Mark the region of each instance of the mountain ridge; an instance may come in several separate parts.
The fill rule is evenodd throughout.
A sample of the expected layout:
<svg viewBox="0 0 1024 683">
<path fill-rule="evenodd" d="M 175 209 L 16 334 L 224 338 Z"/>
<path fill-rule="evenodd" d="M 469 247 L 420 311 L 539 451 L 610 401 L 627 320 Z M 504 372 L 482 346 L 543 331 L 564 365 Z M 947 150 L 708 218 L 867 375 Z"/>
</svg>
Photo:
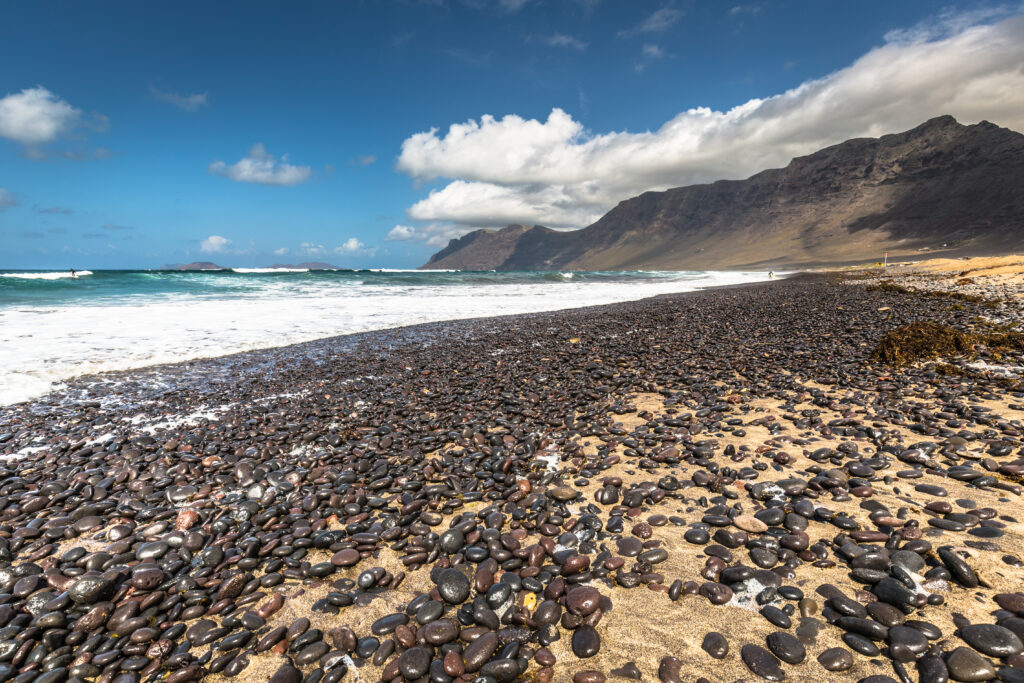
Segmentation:
<svg viewBox="0 0 1024 683">
<path fill-rule="evenodd" d="M 949 115 L 933 118 L 910 130 L 874 138 L 854 138 L 796 158 L 783 168 L 763 170 L 743 180 L 726 180 L 644 193 L 623 201 L 590 226 L 574 231 L 556 231 L 540 226 L 513 225 L 499 230 L 478 230 L 450 242 L 422 268 L 517 270 L 710 269 L 824 265 L 880 259 L 886 251 L 896 258 L 944 250 L 951 254 L 984 254 L 1024 248 L 1024 139 L 1024 135 L 986 122 L 963 126 Z"/>
</svg>

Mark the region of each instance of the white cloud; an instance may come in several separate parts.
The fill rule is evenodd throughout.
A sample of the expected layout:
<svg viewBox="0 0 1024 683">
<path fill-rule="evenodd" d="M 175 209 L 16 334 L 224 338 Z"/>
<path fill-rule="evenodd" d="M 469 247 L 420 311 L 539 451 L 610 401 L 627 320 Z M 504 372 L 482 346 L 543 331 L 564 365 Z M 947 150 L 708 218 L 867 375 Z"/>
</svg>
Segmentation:
<svg viewBox="0 0 1024 683">
<path fill-rule="evenodd" d="M 389 241 L 409 241 L 417 238 L 418 236 L 416 228 L 414 227 L 403 225 L 395 225 L 388 233 L 384 240 Z"/>
<path fill-rule="evenodd" d="M 635 26 L 631 28 L 623 30 L 618 33 L 618 37 L 627 37 L 647 33 L 663 32 L 667 30 L 677 23 L 683 17 L 683 12 L 670 6 L 666 6 L 656 11 Z"/>
<path fill-rule="evenodd" d="M 873 136 L 909 129 L 932 117 L 949 113 L 965 124 L 985 119 L 1024 132 L 1024 16 L 1017 15 L 995 24 L 960 27 L 947 35 L 924 29 L 898 34 L 843 69 L 775 96 L 751 100 L 724 112 L 702 107 L 683 111 L 654 131 L 592 133 L 562 110 L 555 108 L 544 122 L 512 115 L 497 118 L 490 116 L 451 125 L 444 135 L 434 128 L 405 139 L 396 167 L 420 182 L 446 178 L 449 182 L 409 208 L 408 215 L 415 220 L 471 228 L 516 222 L 575 228 L 594 221 L 619 201 L 640 193 L 724 178 L 744 178 L 762 169 L 784 166 L 790 159 L 854 137 Z M 954 19 L 947 19 L 942 26 L 956 26 Z"/>
<path fill-rule="evenodd" d="M 635 68 L 638 72 L 642 72 L 654 62 L 665 58 L 667 54 L 663 48 L 656 44 L 643 44 L 641 51 L 641 60 L 635 63 Z"/>
<path fill-rule="evenodd" d="M 25 145 L 34 145 L 51 142 L 73 129 L 81 121 L 81 111 L 40 85 L 34 88 L 25 89 L 18 93 L 11 93 L 0 99 L 0 137 L 5 137 Z"/>
<path fill-rule="evenodd" d="M 334 253 L 339 254 L 354 253 L 365 249 L 365 244 L 360 241 L 356 238 L 352 237 L 347 240 L 341 245 L 334 249 Z"/>
<path fill-rule="evenodd" d="M 273 250 L 273 254 L 278 256 L 282 256 L 288 254 L 290 249 L 286 247 L 282 247 L 277 249 Z"/>
<path fill-rule="evenodd" d="M 555 33 L 549 36 L 542 37 L 540 41 L 549 46 L 556 47 L 569 47 L 583 52 L 587 47 L 587 43 L 567 34 Z"/>
<path fill-rule="evenodd" d="M 227 177 L 235 181 L 270 185 L 285 186 L 297 185 L 310 179 L 312 172 L 309 166 L 295 166 L 287 163 L 287 154 L 279 161 L 265 150 L 263 143 L 258 143 L 250 149 L 248 156 L 229 166 L 218 160 L 209 165 L 208 172 Z"/>
<path fill-rule="evenodd" d="M 377 252 L 377 247 L 367 247 L 362 241 L 352 236 L 340 245 L 330 250 L 334 255 L 349 256 L 374 256 Z M 323 249 L 322 245 L 316 245 L 318 248 Z"/>
<path fill-rule="evenodd" d="M 642 48 L 642 54 L 646 57 L 653 59 L 660 59 L 664 57 L 666 53 L 658 44 L 644 44 Z"/>
<path fill-rule="evenodd" d="M 232 240 L 216 235 L 212 235 L 201 241 L 200 246 L 201 251 L 207 253 L 220 253 L 225 251 L 227 247 L 231 244 Z"/>
<path fill-rule="evenodd" d="M 20 203 L 15 194 L 4 188 L 0 188 L 0 212 L 10 208 L 18 206 Z"/>
<path fill-rule="evenodd" d="M 1015 12 L 1004 6 L 996 6 L 964 11 L 958 11 L 951 8 L 947 8 L 936 15 L 924 20 L 909 28 L 902 28 L 889 31 L 884 37 L 887 43 L 911 43 L 946 38 L 961 32 L 975 25 L 1004 18 L 1020 11 L 1019 9 Z"/>
<path fill-rule="evenodd" d="M 193 112 L 208 104 L 207 99 L 208 94 L 204 92 L 195 94 L 185 95 L 173 92 L 169 92 L 162 91 L 151 85 L 150 92 L 155 99 L 168 103 L 185 111 Z"/>
<path fill-rule="evenodd" d="M 408 209 L 409 218 L 420 221 L 453 221 L 464 225 L 480 227 L 499 227 L 510 223 L 541 224 L 555 228 L 571 228 L 588 224 L 605 212 L 605 196 L 588 196 L 586 187 L 575 188 L 557 184 L 542 184 L 506 185 L 488 182 L 474 182 L 457 180 L 440 189 L 431 191 L 428 197 L 418 202 Z"/>
<path fill-rule="evenodd" d="M 324 245 L 306 242 L 300 243 L 300 250 L 310 256 L 322 256 L 326 254 L 328 250 L 323 246 Z"/>
<path fill-rule="evenodd" d="M 730 10 L 730 15 L 735 17 L 744 14 L 756 15 L 760 14 L 763 9 L 761 5 L 757 3 L 733 6 Z"/>
</svg>

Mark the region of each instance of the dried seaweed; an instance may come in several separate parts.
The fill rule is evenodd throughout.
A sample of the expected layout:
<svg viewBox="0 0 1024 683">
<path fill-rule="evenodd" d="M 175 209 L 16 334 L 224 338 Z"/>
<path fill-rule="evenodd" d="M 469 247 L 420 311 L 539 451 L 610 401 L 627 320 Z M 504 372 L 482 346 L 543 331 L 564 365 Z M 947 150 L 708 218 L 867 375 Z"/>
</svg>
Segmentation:
<svg viewBox="0 0 1024 683">
<path fill-rule="evenodd" d="M 917 361 L 966 355 L 974 353 L 971 336 L 953 327 L 932 322 L 915 322 L 890 331 L 883 337 L 873 355 L 874 360 L 896 366 L 906 365 Z"/>
</svg>

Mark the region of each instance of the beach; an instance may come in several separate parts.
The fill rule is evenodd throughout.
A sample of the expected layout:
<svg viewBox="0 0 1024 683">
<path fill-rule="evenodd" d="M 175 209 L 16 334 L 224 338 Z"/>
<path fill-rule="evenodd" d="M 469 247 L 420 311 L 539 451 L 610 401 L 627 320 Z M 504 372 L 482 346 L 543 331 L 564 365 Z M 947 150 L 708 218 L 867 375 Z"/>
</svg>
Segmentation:
<svg viewBox="0 0 1024 683">
<path fill-rule="evenodd" d="M 1024 680 L 1021 495 L 1024 348 L 1014 335 L 1024 313 L 1024 260 L 932 262 L 881 269 L 850 269 L 552 312 L 441 322 L 341 336 L 215 358 L 63 380 L 61 392 L 0 409 L 0 674 L 58 671 L 48 680 L 499 681 L 928 681 L 944 669 L 956 680 Z M 887 334 L 921 323 L 940 324 L 964 349 L 959 355 L 885 362 L 910 352 Z"/>
</svg>

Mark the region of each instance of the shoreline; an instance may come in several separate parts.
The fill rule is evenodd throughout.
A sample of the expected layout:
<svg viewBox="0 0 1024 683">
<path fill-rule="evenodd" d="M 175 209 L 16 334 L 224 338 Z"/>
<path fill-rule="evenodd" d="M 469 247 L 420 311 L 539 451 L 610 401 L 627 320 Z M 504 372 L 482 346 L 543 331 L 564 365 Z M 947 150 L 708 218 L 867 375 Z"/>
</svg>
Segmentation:
<svg viewBox="0 0 1024 683">
<path fill-rule="evenodd" d="M 495 639 L 489 672 L 521 665 L 538 681 L 600 681 L 633 667 L 647 680 L 734 680 L 781 668 L 790 680 L 859 680 L 875 674 L 895 680 L 901 666 L 915 682 L 914 654 L 904 664 L 883 654 L 857 655 L 837 610 L 870 610 L 872 624 L 902 615 L 940 630 L 940 640 L 885 625 L 898 645 L 947 642 L 946 653 L 965 646 L 988 666 L 1009 669 L 1018 659 L 979 654 L 964 638 L 966 622 L 994 624 L 1020 584 L 1024 537 L 1019 515 L 1024 396 L 1020 380 L 969 370 L 969 359 L 938 359 L 962 370 L 937 372 L 939 361 L 893 369 L 870 358 L 886 331 L 929 319 L 973 330 L 982 316 L 1020 317 L 1021 305 L 1010 295 L 998 304 L 844 283 L 846 272 L 800 275 L 772 282 L 720 287 L 594 307 L 419 325 L 178 364 L 180 387 L 151 388 L 136 376 L 137 405 L 111 410 L 85 403 L 2 408 L 1 454 L 29 444 L 41 449 L 14 460 L 0 459 L 9 504 L 0 522 L 0 544 L 16 567 L 31 561 L 50 576 L 37 587 L 75 584 L 89 554 L 109 549 L 104 581 L 143 600 L 163 588 L 131 578 L 158 566 L 165 582 L 198 575 L 196 609 L 154 608 L 153 620 L 176 648 L 188 637 L 193 646 L 179 657 L 122 652 L 103 660 L 99 670 L 131 659 L 180 680 L 258 680 L 339 670 L 342 653 L 365 681 L 441 653 L 416 641 L 427 631 L 405 613 L 409 602 L 433 595 L 467 656 L 478 638 Z M 905 549 L 916 592 L 942 597 L 934 604 L 870 607 L 906 598 L 878 587 L 889 572 L 851 574 L 852 546 L 873 547 L 888 568 L 888 542 Z M 459 571 L 484 596 L 504 573 L 512 594 L 483 600 L 495 615 L 459 624 L 459 606 L 442 599 L 461 579 L 441 571 Z M 261 650 L 257 645 L 278 627 L 320 631 L 287 653 L 297 635 Z M 225 410 L 151 431 L 131 419 L 142 411 L 156 423 L 205 412 L 213 405 Z M 702 645 L 709 630 L 724 634 L 729 652 L 715 660 Z M 979 358 L 1005 366 L 1021 362 L 1022 352 L 979 350 Z M 359 656 L 370 636 L 402 656 Z M 238 554 L 214 564 L 189 564 L 213 548 Z M 83 602 L 64 607 L 69 624 L 101 603 Z M 827 651 L 852 666 L 831 672 L 816 659 Z M 805 650 L 801 663 L 781 663 L 767 648 L 786 655 Z M 63 532 L 18 535 L 21 528 Z M 540 608 L 564 615 L 549 623 Z M 212 647 L 232 636 L 242 644 Z M 242 615 L 257 609 L 264 624 Z M 52 487 L 63 477 L 73 488 Z"/>
<path fill-rule="evenodd" d="M 766 279 L 733 284 L 712 285 L 701 288 L 663 294 L 642 295 L 637 299 L 630 299 L 608 303 L 577 305 L 543 310 L 479 316 L 459 317 L 436 321 L 412 322 L 408 324 L 339 334 L 333 334 L 281 344 L 262 345 L 258 342 L 255 348 L 244 348 L 234 351 L 212 355 L 203 355 L 141 365 L 136 367 L 120 368 L 79 374 L 53 381 L 59 387 L 29 398 L 6 404 L 0 403 L 0 414 L 5 408 L 25 403 L 46 402 L 47 398 L 67 392 L 75 392 L 77 388 L 92 381 L 107 386 L 107 379 L 120 377 L 129 381 L 134 374 L 147 375 L 165 369 L 174 375 L 176 369 L 188 363 L 214 363 L 219 360 L 250 353 L 268 352 L 282 352 L 286 349 L 342 337 L 355 337 L 359 335 L 381 333 L 427 325 L 443 325 L 467 321 L 476 321 L 522 315 L 529 315 L 558 312 L 641 300 L 665 295 L 670 296 L 717 287 L 741 286 L 770 281 Z M 740 274 L 748 271 L 719 271 L 723 274 Z"/>
</svg>

